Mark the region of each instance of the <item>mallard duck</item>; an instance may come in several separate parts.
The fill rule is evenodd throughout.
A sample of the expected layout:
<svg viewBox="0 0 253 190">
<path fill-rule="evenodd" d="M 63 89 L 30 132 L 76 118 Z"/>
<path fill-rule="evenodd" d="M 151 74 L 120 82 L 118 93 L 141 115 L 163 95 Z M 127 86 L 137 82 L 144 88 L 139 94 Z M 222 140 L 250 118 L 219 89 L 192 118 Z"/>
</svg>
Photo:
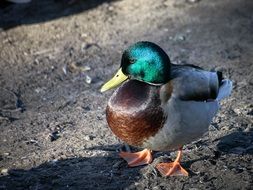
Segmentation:
<svg viewBox="0 0 253 190">
<path fill-rule="evenodd" d="M 102 86 L 101 92 L 120 86 L 115 90 L 108 103 L 106 110 L 106 118 L 109 126 L 114 134 L 127 144 L 138 147 L 143 148 L 143 151 L 133 153 L 129 152 L 120 152 L 120 156 L 127 161 L 129 166 L 133 167 L 141 165 L 152 163 L 152 151 L 173 151 L 178 150 L 178 155 L 174 162 L 168 163 L 161 163 L 155 166 L 160 172 L 164 176 L 181 175 L 188 176 L 188 172 L 179 164 L 182 156 L 182 147 L 187 144 L 201 137 L 207 131 L 209 126 L 219 107 L 219 101 L 229 95 L 232 89 L 232 82 L 227 79 L 223 79 L 221 72 L 210 71 L 206 71 L 197 66 L 191 65 L 180 65 L 172 64 L 168 56 L 162 48 L 151 42 L 144 41 L 135 43 L 123 52 L 120 68 L 113 78 Z"/>
</svg>

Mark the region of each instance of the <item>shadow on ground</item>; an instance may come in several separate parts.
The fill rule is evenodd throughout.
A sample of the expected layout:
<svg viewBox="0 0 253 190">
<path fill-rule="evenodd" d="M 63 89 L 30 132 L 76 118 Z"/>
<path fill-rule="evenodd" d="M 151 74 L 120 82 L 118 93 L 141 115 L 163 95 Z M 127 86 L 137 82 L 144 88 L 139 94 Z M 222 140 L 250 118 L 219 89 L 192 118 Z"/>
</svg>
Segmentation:
<svg viewBox="0 0 253 190">
<path fill-rule="evenodd" d="M 104 156 L 87 157 L 79 158 L 72 158 L 60 160 L 54 160 L 42 164 L 29 170 L 19 169 L 13 169 L 8 171 L 8 175 L 4 176 L 0 176 L 0 189 L 101 189 L 102 186 L 105 189 L 135 189 L 135 184 L 139 182 L 145 175 L 153 175 L 152 178 L 156 179 L 158 184 L 169 179 L 167 178 L 161 178 L 160 174 L 154 171 L 154 167 L 157 162 L 165 161 L 170 161 L 172 160 L 165 155 L 165 159 L 162 152 L 154 152 L 153 156 L 156 158 L 151 165 L 131 168 L 128 167 L 126 162 L 118 156 L 116 150 L 122 145 L 108 145 L 106 146 L 96 146 L 87 150 L 107 151 L 108 155 Z M 191 177 L 196 178 L 196 174 L 190 170 L 191 165 L 196 162 L 210 159 L 209 156 L 205 156 L 198 159 L 189 160 L 182 163 L 183 167 L 187 168 Z M 174 178 L 169 181 L 173 182 L 175 179 L 178 184 L 182 180 L 187 182 L 188 178 Z M 145 181 L 150 181 L 146 179 Z"/>
<path fill-rule="evenodd" d="M 73 14 L 77 14 L 84 11 L 95 8 L 101 4 L 105 3 L 109 3 L 116 0 L 73 0 L 44 0 L 42 1 L 38 0 L 34 0 L 30 3 L 22 4 L 17 4 L 7 3 L 3 1 L 0 2 L 0 28 L 7 30 L 11 28 L 15 27 L 19 25 L 39 23 L 48 21 L 62 17 L 68 16 Z"/>
<path fill-rule="evenodd" d="M 235 132 L 225 136 L 219 139 L 219 143 L 217 144 L 217 148 L 220 152 L 238 154 L 253 154 L 253 131 L 249 131 L 251 132 Z"/>
<path fill-rule="evenodd" d="M 225 154 L 235 153 L 242 154 L 239 152 L 235 152 L 235 150 L 240 150 L 239 147 L 243 147 L 245 151 L 252 143 L 253 132 L 235 132 L 220 139 L 218 145 L 218 155 L 203 155 L 196 159 L 190 159 L 181 163 L 190 173 L 190 178 L 172 178 L 170 179 L 161 177 L 157 172 L 154 172 L 154 166 L 159 162 L 172 160 L 167 156 L 163 156 L 164 153 L 160 152 L 154 152 L 154 157 L 155 159 L 151 165 L 132 168 L 127 167 L 127 163 L 119 157 L 117 151 L 121 145 L 96 146 L 85 150 L 87 151 L 102 152 L 106 152 L 106 155 L 94 156 L 95 157 L 72 158 L 50 161 L 28 170 L 20 169 L 13 169 L 8 171 L 8 175 L 0 176 L 0 189 L 101 189 L 102 186 L 105 189 L 135 189 L 135 185 L 143 182 L 143 177 L 146 184 L 141 184 L 141 187 L 147 186 L 150 181 L 145 178 L 146 175 L 153 176 L 152 178 L 157 184 L 157 185 L 166 183 L 167 187 L 177 186 L 181 184 L 183 190 L 191 181 L 199 180 L 200 176 L 211 175 L 208 178 L 212 183 L 218 181 L 217 176 L 209 172 L 204 172 L 207 174 L 193 172 L 192 170 L 202 170 L 202 169 L 206 170 L 207 165 L 202 163 L 209 163 L 210 161 L 209 167 L 214 167 L 218 158 L 219 158 L 222 151 Z M 244 154 L 252 154 L 248 149 Z M 230 188 L 233 184 L 229 186 Z"/>
<path fill-rule="evenodd" d="M 130 186 L 139 177 L 139 171 L 140 167 L 128 169 L 125 165 L 117 156 L 112 154 L 105 156 L 98 156 L 87 158 L 73 158 L 62 160 L 46 162 L 37 167 L 29 170 L 17 169 L 19 170 L 9 170 L 9 175 L 0 177 L 0 189 L 100 189 L 103 187 L 113 189 L 122 189 Z M 116 166 L 113 164 L 118 163 Z"/>
</svg>

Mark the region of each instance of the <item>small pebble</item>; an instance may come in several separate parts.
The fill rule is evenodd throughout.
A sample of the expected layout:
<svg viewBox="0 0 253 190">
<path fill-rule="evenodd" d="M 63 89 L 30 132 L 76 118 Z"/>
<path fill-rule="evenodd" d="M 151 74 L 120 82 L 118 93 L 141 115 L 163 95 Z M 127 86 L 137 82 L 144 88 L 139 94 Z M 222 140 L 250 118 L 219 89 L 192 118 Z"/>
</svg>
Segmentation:
<svg viewBox="0 0 253 190">
<path fill-rule="evenodd" d="M 91 76 L 90 78 L 87 74 L 86 76 L 85 81 L 88 85 L 89 84 L 92 82 Z"/>
<path fill-rule="evenodd" d="M 253 130 L 253 128 L 250 126 L 249 126 L 243 131 L 246 132 L 252 132 Z"/>
<path fill-rule="evenodd" d="M 193 31 L 191 29 L 187 29 L 186 32 L 187 33 L 191 33 Z"/>
<path fill-rule="evenodd" d="M 192 3 L 197 3 L 201 0 L 186 0 L 186 2 L 190 3 L 194 4 Z"/>
<path fill-rule="evenodd" d="M 40 88 L 36 88 L 35 91 L 36 93 L 40 93 L 41 89 Z"/>
<path fill-rule="evenodd" d="M 1 174 L 3 175 L 7 175 L 8 173 L 8 169 L 5 168 L 1 170 Z"/>
<path fill-rule="evenodd" d="M 30 139 L 32 140 L 26 141 L 26 144 L 38 144 L 38 141 L 34 139 Z"/>
<path fill-rule="evenodd" d="M 9 156 L 11 154 L 9 152 L 5 152 L 4 155 L 5 156 Z"/>
<path fill-rule="evenodd" d="M 175 40 L 178 41 L 184 41 L 186 39 L 185 36 L 181 35 L 176 35 Z"/>
<path fill-rule="evenodd" d="M 86 111 L 90 111 L 92 109 L 88 106 L 86 106 L 82 108 Z"/>
<path fill-rule="evenodd" d="M 88 34 L 86 33 L 82 33 L 81 36 L 83 38 L 87 38 L 88 36 Z"/>
<path fill-rule="evenodd" d="M 109 11 L 113 11 L 114 9 L 114 7 L 113 6 L 109 6 L 108 9 Z"/>
<path fill-rule="evenodd" d="M 84 67 L 80 67 L 80 69 L 82 72 L 91 70 L 92 69 L 88 66 L 82 66 Z"/>
<path fill-rule="evenodd" d="M 119 167 L 122 162 L 123 161 L 119 161 L 117 162 L 111 167 L 115 168 L 119 168 Z"/>
<path fill-rule="evenodd" d="M 53 132 L 49 135 L 50 137 L 51 142 L 55 141 L 59 138 L 61 137 L 59 133 L 59 131 L 55 131 Z"/>
<path fill-rule="evenodd" d="M 56 165 L 58 161 L 58 159 L 53 159 L 51 162 L 52 165 Z"/>
<path fill-rule="evenodd" d="M 87 45 L 86 43 L 82 43 L 81 46 L 81 50 L 84 52 L 87 48 L 86 49 Z"/>
<path fill-rule="evenodd" d="M 162 189 L 158 186 L 156 186 L 151 189 L 155 190 L 159 190 Z"/>
<path fill-rule="evenodd" d="M 62 68 L 64 74 L 67 75 L 67 65 L 64 65 Z"/>
<path fill-rule="evenodd" d="M 90 135 L 86 135 L 85 137 L 84 135 L 84 140 L 89 141 L 94 139 L 94 137 Z"/>
</svg>

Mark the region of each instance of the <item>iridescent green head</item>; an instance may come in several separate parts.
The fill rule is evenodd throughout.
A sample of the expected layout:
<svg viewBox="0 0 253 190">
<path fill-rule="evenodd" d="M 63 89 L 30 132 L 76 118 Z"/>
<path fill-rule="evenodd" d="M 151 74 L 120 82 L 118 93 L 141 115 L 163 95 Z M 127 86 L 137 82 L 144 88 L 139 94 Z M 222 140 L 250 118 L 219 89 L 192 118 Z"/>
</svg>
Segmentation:
<svg viewBox="0 0 253 190">
<path fill-rule="evenodd" d="M 129 78 L 139 80 L 151 84 L 155 85 L 159 85 L 164 84 L 169 81 L 170 77 L 170 68 L 171 64 L 168 55 L 157 45 L 151 42 L 144 41 L 142 42 L 138 42 L 132 45 L 126 50 L 124 52 L 122 56 L 121 63 L 121 67 L 112 79 L 102 86 L 101 91 L 102 92 L 116 87 Z"/>
<path fill-rule="evenodd" d="M 164 51 L 164 50 L 157 45 L 151 42 L 144 41 L 142 42 L 138 42 L 129 47 L 127 50 L 125 50 L 122 56 L 121 63 L 122 72 L 126 75 L 133 79 L 135 79 L 149 83 L 154 84 L 163 84 L 169 81 L 170 75 L 170 60 L 168 56 Z"/>
</svg>

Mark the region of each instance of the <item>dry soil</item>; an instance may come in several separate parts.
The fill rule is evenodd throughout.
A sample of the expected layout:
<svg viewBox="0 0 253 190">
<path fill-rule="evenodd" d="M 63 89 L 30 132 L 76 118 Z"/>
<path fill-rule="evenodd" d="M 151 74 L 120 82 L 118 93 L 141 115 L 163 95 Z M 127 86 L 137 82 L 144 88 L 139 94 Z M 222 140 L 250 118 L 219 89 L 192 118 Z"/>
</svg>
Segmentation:
<svg viewBox="0 0 253 190">
<path fill-rule="evenodd" d="M 151 189 L 253 189 L 253 48 L 253 0 L 247 0 L 120 0 L 116 1 L 110 0 L 35 0 L 27 4 L 9 4 L 1 1 L 0 18 L 0 170 L 0 189 Z M 117 150 L 123 145 L 110 131 L 105 120 L 105 108 L 112 91 L 101 94 L 99 90 L 104 81 L 108 80 L 119 66 L 122 52 L 128 45 L 141 40 L 153 41 L 163 47 L 174 63 L 181 64 L 186 63 L 193 64 L 209 69 L 218 69 L 234 82 L 233 94 L 222 103 L 222 108 L 210 127 L 209 133 L 199 140 L 186 146 L 184 150 L 183 165 L 190 173 L 190 177 L 163 177 L 154 169 L 155 163 L 176 158 L 174 152 L 156 152 L 154 161 L 151 165 L 133 168 L 128 168 L 127 164 L 119 158 Z"/>
</svg>

